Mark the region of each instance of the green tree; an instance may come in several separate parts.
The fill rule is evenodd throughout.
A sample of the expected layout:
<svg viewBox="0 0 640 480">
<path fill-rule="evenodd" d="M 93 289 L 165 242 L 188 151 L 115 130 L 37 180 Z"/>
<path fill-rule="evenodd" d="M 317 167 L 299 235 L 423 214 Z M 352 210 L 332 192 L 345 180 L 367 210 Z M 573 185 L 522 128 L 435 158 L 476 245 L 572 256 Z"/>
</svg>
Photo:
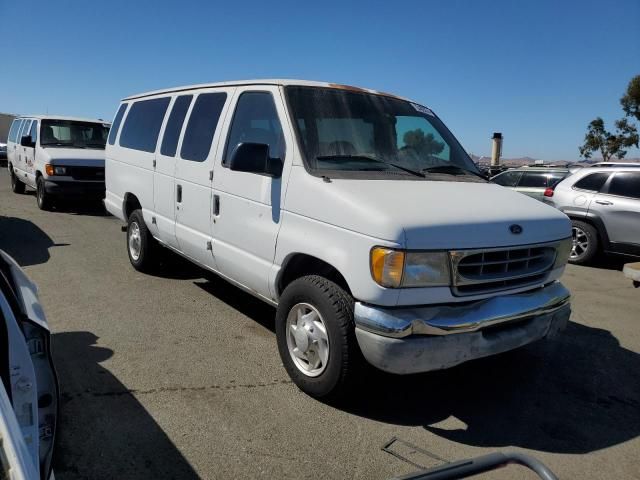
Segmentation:
<svg viewBox="0 0 640 480">
<path fill-rule="evenodd" d="M 638 147 L 639 137 L 636 127 L 631 124 L 624 118 L 615 122 L 616 132 L 612 133 L 606 130 L 604 122 L 602 118 L 598 117 L 589 124 L 587 133 L 583 144 L 579 149 L 581 155 L 585 158 L 590 158 L 593 153 L 600 152 L 604 161 L 608 161 L 613 157 L 620 159 L 624 158 L 627 152 L 627 148 L 634 146 Z"/>
<path fill-rule="evenodd" d="M 440 153 L 444 150 L 445 144 L 442 142 L 437 141 L 432 133 L 426 135 L 422 129 L 417 129 L 408 131 L 404 134 L 403 139 L 406 146 L 413 148 L 417 153 L 428 155 L 436 155 Z"/>
<path fill-rule="evenodd" d="M 627 116 L 635 117 L 636 120 L 640 121 L 640 75 L 637 75 L 629 82 L 626 93 L 620 100 L 621 105 Z"/>
</svg>

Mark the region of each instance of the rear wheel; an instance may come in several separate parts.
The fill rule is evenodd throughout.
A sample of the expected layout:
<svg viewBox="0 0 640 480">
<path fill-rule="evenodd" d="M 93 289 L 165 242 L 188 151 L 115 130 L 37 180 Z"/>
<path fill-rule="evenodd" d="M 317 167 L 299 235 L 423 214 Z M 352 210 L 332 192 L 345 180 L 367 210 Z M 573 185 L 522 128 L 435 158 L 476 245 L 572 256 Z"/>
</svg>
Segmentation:
<svg viewBox="0 0 640 480">
<path fill-rule="evenodd" d="M 127 250 L 130 261 L 133 267 L 137 270 L 143 272 L 150 272 L 155 265 L 157 247 L 156 242 L 146 226 L 141 210 L 137 209 L 131 213 L 128 220 L 127 231 Z"/>
<path fill-rule="evenodd" d="M 574 220 L 572 222 L 572 248 L 569 259 L 570 263 L 582 265 L 590 262 L 596 254 L 598 250 L 598 235 L 596 229 L 591 225 L 585 222 Z"/>
<path fill-rule="evenodd" d="M 12 166 L 13 165 L 9 165 L 10 176 L 11 184 L 11 188 L 13 192 L 19 194 L 23 194 L 25 190 L 25 184 L 19 180 L 15 174 L 14 170 Z"/>
<path fill-rule="evenodd" d="M 294 383 L 306 393 L 317 398 L 336 399 L 346 392 L 353 383 L 363 363 L 355 335 L 353 317 L 354 302 L 352 297 L 334 282 L 319 276 L 311 275 L 295 280 L 284 290 L 278 306 L 276 318 L 276 334 L 279 351 L 284 366 Z"/>
<path fill-rule="evenodd" d="M 52 209 L 53 203 L 51 196 L 46 191 L 44 183 L 44 180 L 42 176 L 38 176 L 36 182 L 36 198 L 38 207 L 42 210 L 47 211 Z"/>
</svg>

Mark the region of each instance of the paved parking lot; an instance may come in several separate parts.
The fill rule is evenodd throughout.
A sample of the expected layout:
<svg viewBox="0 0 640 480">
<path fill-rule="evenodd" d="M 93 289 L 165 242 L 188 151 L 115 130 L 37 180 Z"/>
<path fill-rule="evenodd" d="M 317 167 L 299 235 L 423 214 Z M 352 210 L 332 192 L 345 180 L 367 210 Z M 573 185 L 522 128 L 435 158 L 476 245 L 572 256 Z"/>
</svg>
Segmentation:
<svg viewBox="0 0 640 480">
<path fill-rule="evenodd" d="M 62 390 L 60 435 L 55 466 L 57 479 L 104 478 L 338 478 L 381 479 L 414 471 L 417 465 L 427 466 L 495 451 L 518 450 L 534 454 L 563 478 L 640 478 L 640 289 L 634 289 L 611 262 L 592 268 L 570 266 L 563 280 L 574 294 L 572 323 L 561 339 L 538 343 L 512 353 L 467 364 L 447 371 L 408 377 L 371 373 L 359 395 L 341 406 L 329 406 L 305 396 L 291 384 L 278 358 L 273 326 L 274 309 L 179 259 L 169 257 L 160 275 L 142 275 L 129 266 L 119 222 L 95 207 L 39 212 L 33 195 L 12 195 L 5 169 L 0 175 L 0 247 L 16 258 L 40 288 L 41 299 L 54 333 L 53 346 Z M 488 478 L 533 478 L 514 466 Z M 390 447 L 397 455 L 383 451 L 380 447 L 396 438 Z"/>
</svg>

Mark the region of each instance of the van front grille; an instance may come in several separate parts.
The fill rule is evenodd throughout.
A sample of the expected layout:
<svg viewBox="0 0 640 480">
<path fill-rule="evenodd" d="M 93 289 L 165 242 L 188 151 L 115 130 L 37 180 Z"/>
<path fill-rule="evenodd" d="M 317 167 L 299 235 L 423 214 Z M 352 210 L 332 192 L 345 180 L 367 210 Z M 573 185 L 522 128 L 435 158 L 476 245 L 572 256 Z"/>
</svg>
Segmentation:
<svg viewBox="0 0 640 480">
<path fill-rule="evenodd" d="M 85 180 L 104 181 L 105 177 L 105 171 L 104 167 L 70 166 L 72 167 L 66 167 L 70 176 L 76 180 Z"/>
<path fill-rule="evenodd" d="M 514 247 L 503 249 L 493 249 L 462 251 L 452 252 L 453 284 L 453 293 L 459 296 L 481 294 L 517 288 L 542 282 L 553 265 L 556 257 L 556 245 L 535 245 Z"/>
</svg>

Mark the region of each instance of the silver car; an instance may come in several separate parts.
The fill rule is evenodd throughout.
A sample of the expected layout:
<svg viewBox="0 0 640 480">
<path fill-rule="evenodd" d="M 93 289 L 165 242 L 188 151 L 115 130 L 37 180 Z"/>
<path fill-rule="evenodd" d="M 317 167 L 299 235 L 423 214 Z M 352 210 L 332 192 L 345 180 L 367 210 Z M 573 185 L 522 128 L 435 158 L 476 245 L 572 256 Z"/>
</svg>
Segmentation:
<svg viewBox="0 0 640 480">
<path fill-rule="evenodd" d="M 569 169 L 565 168 L 535 167 L 523 167 L 508 170 L 497 175 L 491 178 L 491 182 L 504 186 L 539 200 L 543 200 L 546 189 L 552 189 L 559 182 L 570 174 Z"/>
<path fill-rule="evenodd" d="M 592 167 L 582 169 L 559 183 L 544 198 L 544 202 L 553 205 L 571 218 L 573 225 L 573 246 L 569 261 L 578 264 L 588 263 L 599 252 L 630 255 L 640 257 L 640 169 L 631 167 Z"/>
</svg>

